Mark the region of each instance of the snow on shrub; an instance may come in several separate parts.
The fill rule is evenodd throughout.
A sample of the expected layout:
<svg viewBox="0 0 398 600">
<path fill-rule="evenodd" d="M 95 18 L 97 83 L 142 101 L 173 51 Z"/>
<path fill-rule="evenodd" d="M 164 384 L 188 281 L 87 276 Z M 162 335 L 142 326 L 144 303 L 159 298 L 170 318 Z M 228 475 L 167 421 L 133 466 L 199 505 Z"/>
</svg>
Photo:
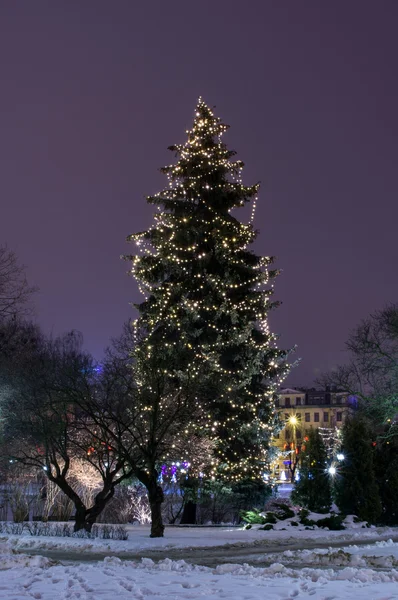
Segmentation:
<svg viewBox="0 0 398 600">
<path fill-rule="evenodd" d="M 73 529 L 73 524 L 65 523 L 38 522 L 26 522 L 22 523 L 6 522 L 0 522 L 0 534 L 17 535 L 29 534 L 33 536 L 68 537 L 87 539 L 101 539 L 124 540 L 128 540 L 128 534 L 126 528 L 121 525 L 93 525 L 91 532 L 83 530 L 76 532 Z"/>
</svg>

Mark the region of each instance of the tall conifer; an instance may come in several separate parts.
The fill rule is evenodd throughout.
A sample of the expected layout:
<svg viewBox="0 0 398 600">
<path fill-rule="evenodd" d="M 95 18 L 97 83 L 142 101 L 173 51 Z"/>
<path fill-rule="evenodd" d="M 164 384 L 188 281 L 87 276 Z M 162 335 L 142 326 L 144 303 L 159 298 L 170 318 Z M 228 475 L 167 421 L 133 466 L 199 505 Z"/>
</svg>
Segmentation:
<svg viewBox="0 0 398 600">
<path fill-rule="evenodd" d="M 183 394 L 185 374 L 197 378 L 198 388 L 191 427 L 200 431 L 211 440 L 212 452 L 210 473 L 214 478 L 221 474 L 231 481 L 261 478 L 269 460 L 268 450 L 274 424 L 274 405 L 275 393 L 287 372 L 286 352 L 276 348 L 276 336 L 269 331 L 267 320 L 268 312 L 274 305 L 271 301 L 272 281 L 278 272 L 270 268 L 274 258 L 258 256 L 249 248 L 257 234 L 251 223 L 245 224 L 236 219 L 235 210 L 250 202 L 254 211 L 259 185 L 245 186 L 241 180 L 242 162 L 234 159 L 235 152 L 228 149 L 221 139 L 227 128 L 206 104 L 199 98 L 192 129 L 188 131 L 186 143 L 168 148 L 177 156 L 177 162 L 162 169 L 168 179 L 168 187 L 146 200 L 157 207 L 153 224 L 147 231 L 129 236 L 140 248 L 136 256 L 127 257 L 132 260 L 132 273 L 147 299 L 137 306 L 140 314 L 135 324 L 139 333 L 139 356 L 160 356 L 159 367 Z M 150 387 L 150 382 L 142 380 L 141 385 Z"/>
</svg>

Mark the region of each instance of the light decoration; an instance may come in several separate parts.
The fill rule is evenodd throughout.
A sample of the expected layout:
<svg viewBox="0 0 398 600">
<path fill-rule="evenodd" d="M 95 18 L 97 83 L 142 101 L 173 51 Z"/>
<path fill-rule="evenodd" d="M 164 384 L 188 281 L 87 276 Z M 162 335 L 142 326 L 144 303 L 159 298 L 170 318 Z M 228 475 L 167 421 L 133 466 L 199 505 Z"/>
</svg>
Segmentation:
<svg viewBox="0 0 398 600">
<path fill-rule="evenodd" d="M 318 430 L 326 447 L 328 460 L 331 460 L 336 454 L 337 449 L 341 446 L 341 429 L 336 427 L 332 428 L 319 427 Z"/>
<path fill-rule="evenodd" d="M 184 388 L 184 373 L 189 373 L 190 380 L 213 373 L 217 381 L 217 390 L 211 404 L 196 397 L 196 408 L 200 409 L 186 431 L 208 436 L 212 443 L 210 475 L 214 477 L 222 472 L 231 480 L 246 478 L 259 479 L 269 466 L 268 447 L 277 422 L 274 405 L 277 392 L 289 369 L 286 359 L 288 352 L 277 349 L 275 335 L 269 331 L 267 313 L 275 305 L 270 300 L 273 290 L 272 281 L 279 271 L 270 269 L 273 257 L 257 257 L 248 247 L 257 236 L 252 224 L 260 185 L 246 187 L 242 182 L 243 163 L 232 159 L 236 152 L 229 151 L 221 139 L 227 127 L 200 98 L 196 108 L 193 128 L 187 132 L 187 142 L 168 148 L 178 156 L 178 162 L 161 169 L 168 177 L 168 187 L 146 200 L 157 206 L 153 225 L 146 231 L 130 235 L 128 239 L 136 244 L 138 254 L 126 257 L 132 262 L 131 272 L 146 300 L 139 306 L 140 316 L 134 323 L 136 345 L 149 361 L 155 352 L 163 358 L 161 372 Z M 249 224 L 240 223 L 231 213 L 251 201 L 252 208 Z M 142 377 L 137 383 L 141 386 L 149 386 Z M 144 339 L 139 338 L 137 331 L 145 332 Z M 175 356 L 180 358 L 182 364 L 176 365 Z M 171 461 L 173 456 L 165 456 L 165 460 Z"/>
<path fill-rule="evenodd" d="M 283 429 L 287 434 L 284 449 L 278 451 L 278 455 L 272 466 L 274 471 L 279 461 L 279 458 L 282 457 L 283 463 L 288 469 L 291 481 L 294 481 L 300 459 L 300 455 L 302 447 L 301 442 L 303 431 L 301 418 L 301 414 L 292 410 L 286 414 L 282 423 Z"/>
</svg>

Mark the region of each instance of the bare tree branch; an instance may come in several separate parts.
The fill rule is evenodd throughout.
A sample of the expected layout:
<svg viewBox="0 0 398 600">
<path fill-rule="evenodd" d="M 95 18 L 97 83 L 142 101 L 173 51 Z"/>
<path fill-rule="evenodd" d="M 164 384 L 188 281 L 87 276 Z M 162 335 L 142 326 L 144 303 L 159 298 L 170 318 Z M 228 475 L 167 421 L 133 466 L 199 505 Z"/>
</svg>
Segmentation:
<svg viewBox="0 0 398 600">
<path fill-rule="evenodd" d="M 38 289 L 30 286 L 27 281 L 25 273 L 25 267 L 19 263 L 15 253 L 6 246 L 0 246 L 0 321 L 18 317 L 25 316 L 32 311 L 32 306 L 31 302 L 33 293 Z"/>
</svg>

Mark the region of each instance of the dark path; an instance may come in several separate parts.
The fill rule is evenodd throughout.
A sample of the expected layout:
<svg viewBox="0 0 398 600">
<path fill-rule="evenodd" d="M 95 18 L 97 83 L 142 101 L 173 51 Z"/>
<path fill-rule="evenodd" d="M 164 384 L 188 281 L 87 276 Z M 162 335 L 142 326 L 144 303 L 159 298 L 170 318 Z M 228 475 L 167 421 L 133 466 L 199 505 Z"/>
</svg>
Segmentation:
<svg viewBox="0 0 398 600">
<path fill-rule="evenodd" d="M 269 542 L 261 542 L 243 546 L 229 545 L 198 548 L 172 549 L 146 550 L 135 552 L 125 552 L 119 553 L 110 551 L 98 553 L 86 552 L 80 552 L 72 549 L 58 550 L 19 548 L 19 552 L 31 555 L 39 555 L 62 562 L 94 562 L 101 561 L 107 556 L 115 556 L 123 560 L 139 561 L 143 558 L 150 558 L 156 562 L 168 558 L 174 560 L 184 560 L 189 563 L 211 567 L 227 563 L 246 563 L 256 566 L 264 566 L 276 561 L 275 557 L 266 559 L 268 554 L 281 553 L 287 550 L 301 550 L 305 549 L 346 547 L 353 544 L 360 546 L 372 544 L 378 541 L 391 539 L 398 543 L 398 532 L 396 536 L 389 535 L 372 539 L 360 540 L 332 540 L 326 543 L 321 543 L 314 540 L 302 540 L 292 543 L 287 540 L 277 544 Z"/>
</svg>

